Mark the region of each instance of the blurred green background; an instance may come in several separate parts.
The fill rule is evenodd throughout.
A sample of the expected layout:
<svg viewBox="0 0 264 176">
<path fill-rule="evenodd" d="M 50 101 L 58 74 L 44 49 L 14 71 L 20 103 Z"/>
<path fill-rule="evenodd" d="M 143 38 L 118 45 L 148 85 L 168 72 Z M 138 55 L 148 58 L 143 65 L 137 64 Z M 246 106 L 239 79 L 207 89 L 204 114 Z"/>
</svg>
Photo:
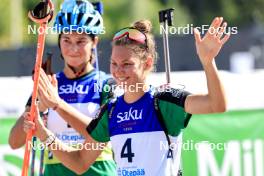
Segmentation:
<svg viewBox="0 0 264 176">
<path fill-rule="evenodd" d="M 149 19 L 152 21 L 154 28 L 154 32 L 157 34 L 159 30 L 158 23 L 158 11 L 170 7 L 175 8 L 175 13 L 174 24 L 177 26 L 188 24 L 200 25 L 205 24 L 209 24 L 213 17 L 222 15 L 232 26 L 238 26 L 238 27 L 251 25 L 253 23 L 264 23 L 264 13 L 261 12 L 264 8 L 264 0 L 216 0 L 212 1 L 208 0 L 111 0 L 102 0 L 104 7 L 104 15 L 103 15 L 106 31 L 107 31 L 105 35 L 101 36 L 103 38 L 110 38 L 116 30 L 122 27 L 127 26 L 132 22 L 139 19 Z M 40 1 L 36 0 L 2 0 L 0 6 L 1 15 L 0 16 L 0 48 L 5 48 L 27 46 L 31 44 L 35 41 L 37 36 L 27 34 L 28 25 L 33 23 L 27 18 L 27 11 L 33 8 Z M 47 42 L 52 44 L 56 42 L 56 36 L 48 36 Z M 60 4 L 63 0 L 53 0 L 57 12 Z M 96 2 L 92 0 L 91 2 Z"/>
</svg>

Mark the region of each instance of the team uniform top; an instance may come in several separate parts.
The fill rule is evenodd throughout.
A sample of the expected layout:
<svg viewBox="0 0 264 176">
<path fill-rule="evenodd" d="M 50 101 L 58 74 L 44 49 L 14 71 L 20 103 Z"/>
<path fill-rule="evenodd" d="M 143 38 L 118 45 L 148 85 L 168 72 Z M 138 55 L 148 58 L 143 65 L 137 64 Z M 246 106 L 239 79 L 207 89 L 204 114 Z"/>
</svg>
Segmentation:
<svg viewBox="0 0 264 176">
<path fill-rule="evenodd" d="M 154 91 L 150 89 L 140 99 L 133 103 L 129 104 L 125 102 L 123 96 L 118 97 L 115 101 L 110 102 L 108 105 L 108 110 L 100 114 L 98 118 L 93 120 L 87 128 L 87 130 L 96 141 L 103 142 L 111 141 L 114 153 L 115 160 L 117 164 L 117 172 L 118 176 L 125 175 L 168 176 L 173 175 L 177 176 L 180 162 L 182 135 L 182 129 L 186 127 L 191 116 L 191 115 L 184 111 L 184 102 L 189 93 L 185 91 L 176 89 L 170 89 L 170 91 L 160 92 L 154 95 Z M 158 119 L 154 104 L 154 97 L 158 97 L 159 101 L 158 105 L 162 114 L 168 133 L 171 143 L 172 152 L 169 152 L 169 148 L 164 131 Z"/>
<path fill-rule="evenodd" d="M 108 77 L 102 72 L 93 71 L 79 78 L 73 79 L 68 79 L 62 71 L 56 74 L 58 82 L 58 92 L 60 97 L 69 104 L 90 117 L 95 117 L 95 115 L 99 109 L 102 102 L 106 101 L 100 91 L 107 81 Z M 81 143 L 82 144 L 85 140 L 85 138 L 72 128 L 67 122 L 62 119 L 56 111 L 49 109 L 47 121 L 47 128 L 53 132 L 56 136 L 59 139 L 65 143 L 74 146 Z M 96 162 L 105 162 L 103 167 L 101 164 L 101 168 L 105 167 L 104 171 L 100 171 L 100 168 L 91 167 L 90 170 L 94 169 L 101 172 L 99 175 L 107 175 L 111 174 L 111 170 L 115 170 L 111 149 L 108 146 L 97 159 Z M 53 164 L 60 163 L 56 158 L 51 152 L 46 152 L 45 157 L 45 163 L 49 165 L 49 164 Z M 110 173 L 104 173 L 109 165 Z M 65 170 L 65 168 L 62 169 Z"/>
</svg>

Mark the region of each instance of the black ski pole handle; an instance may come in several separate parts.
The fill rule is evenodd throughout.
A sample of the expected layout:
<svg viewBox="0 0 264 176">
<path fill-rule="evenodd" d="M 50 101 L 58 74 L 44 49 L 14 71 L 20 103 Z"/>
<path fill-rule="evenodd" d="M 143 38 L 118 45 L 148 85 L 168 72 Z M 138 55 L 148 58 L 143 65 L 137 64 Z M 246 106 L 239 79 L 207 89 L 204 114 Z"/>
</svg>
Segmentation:
<svg viewBox="0 0 264 176">
<path fill-rule="evenodd" d="M 173 11 L 176 9 L 172 8 L 168 8 L 170 9 L 167 9 L 159 11 L 159 22 L 162 23 L 166 23 L 166 21 L 168 26 L 172 26 L 173 24 Z"/>
<path fill-rule="evenodd" d="M 31 20 L 37 23 L 46 23 L 50 22 L 53 16 L 54 8 L 54 6 L 51 0 L 45 0 L 38 3 L 33 10 L 29 11 L 28 15 Z"/>
</svg>

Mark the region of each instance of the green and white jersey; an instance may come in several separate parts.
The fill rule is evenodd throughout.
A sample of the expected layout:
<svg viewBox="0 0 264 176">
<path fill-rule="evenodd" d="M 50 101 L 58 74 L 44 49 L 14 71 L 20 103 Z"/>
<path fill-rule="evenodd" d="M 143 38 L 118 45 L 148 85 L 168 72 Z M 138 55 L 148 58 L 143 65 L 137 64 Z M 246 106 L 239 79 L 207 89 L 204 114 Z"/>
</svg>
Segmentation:
<svg viewBox="0 0 264 176">
<path fill-rule="evenodd" d="M 99 75 L 96 71 L 93 71 L 79 78 L 73 79 L 67 79 L 63 72 L 59 72 L 56 76 L 58 81 L 58 92 L 60 97 L 69 104 L 81 112 L 85 114 L 90 117 L 95 117 L 95 115 L 98 111 L 100 107 L 102 101 L 105 101 L 100 90 L 101 86 L 105 85 L 108 78 L 104 73 L 100 72 L 100 80 Z M 48 114 L 47 123 L 47 128 L 53 132 L 59 140 L 60 139 L 63 143 L 73 146 L 84 142 L 85 138 L 81 135 L 74 129 L 55 111 L 50 109 Z M 96 163 L 90 168 L 90 172 L 84 175 L 113 175 L 113 170 L 115 170 L 115 166 L 113 160 L 113 155 L 110 146 L 105 148 L 101 155 L 97 158 Z M 58 173 L 60 169 L 61 170 L 70 175 L 65 167 L 61 168 L 62 166 L 53 164 L 62 163 L 50 152 L 46 151 L 45 156 L 45 164 L 54 165 L 46 168 L 45 172 L 55 173 L 57 167 Z M 110 169 L 106 167 L 111 166 Z"/>
<path fill-rule="evenodd" d="M 108 107 L 108 111 L 102 114 L 90 124 L 87 128 L 88 131 L 95 140 L 102 142 L 111 141 L 117 166 L 117 176 L 138 176 L 142 175 L 151 176 L 176 176 L 179 168 L 181 151 L 182 129 L 186 127 L 191 116 L 191 115 L 184 111 L 184 102 L 189 93 L 182 90 L 170 89 L 170 91 L 159 93 L 155 96 L 159 99 L 159 107 L 163 116 L 166 127 L 170 138 L 172 153 L 170 153 L 168 143 L 164 132 L 159 122 L 154 105 L 154 92 L 152 91 L 147 92 L 136 102 L 129 104 L 125 102 L 123 96 L 117 98 L 116 103 L 109 103 Z M 115 108 L 111 108 L 114 104 Z M 109 116 L 108 112 L 111 112 Z"/>
</svg>

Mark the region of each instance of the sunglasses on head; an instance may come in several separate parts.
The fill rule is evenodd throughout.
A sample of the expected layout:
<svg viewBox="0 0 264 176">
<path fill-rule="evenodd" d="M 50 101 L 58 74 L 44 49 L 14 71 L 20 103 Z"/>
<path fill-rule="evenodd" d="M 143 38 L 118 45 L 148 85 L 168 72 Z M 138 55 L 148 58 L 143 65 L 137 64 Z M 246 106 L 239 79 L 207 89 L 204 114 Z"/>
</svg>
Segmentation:
<svg viewBox="0 0 264 176">
<path fill-rule="evenodd" d="M 124 37 L 126 37 L 130 40 L 135 41 L 139 43 L 144 45 L 147 49 L 148 48 L 147 45 L 147 38 L 145 34 L 137 29 L 132 27 L 128 27 L 124 28 L 119 31 L 114 35 L 113 40 L 114 41 L 118 40 Z"/>
</svg>

